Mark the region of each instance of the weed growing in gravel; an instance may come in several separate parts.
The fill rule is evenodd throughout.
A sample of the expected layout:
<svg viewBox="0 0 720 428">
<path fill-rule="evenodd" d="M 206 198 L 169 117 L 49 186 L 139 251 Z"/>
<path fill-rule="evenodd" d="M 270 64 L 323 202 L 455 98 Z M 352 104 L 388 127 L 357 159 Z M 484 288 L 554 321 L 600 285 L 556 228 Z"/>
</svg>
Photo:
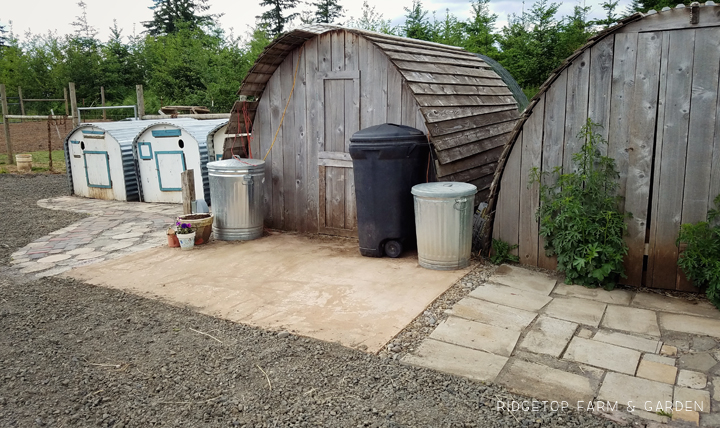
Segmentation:
<svg viewBox="0 0 720 428">
<path fill-rule="evenodd" d="M 616 194 L 618 187 L 617 179 L 619 175 L 614 159 L 600 154 L 599 146 L 608 142 L 593 130 L 599 125 L 588 119 L 577 137 L 583 142 L 580 152 L 573 155 L 574 172 L 562 174 L 562 167 L 556 167 L 551 174 L 534 167 L 530 173 L 531 183 L 540 183 L 540 207 L 536 213 L 540 223 L 540 234 L 544 239 L 544 247 L 548 256 L 557 255 L 558 269 L 566 274 L 566 282 L 592 287 L 603 286 L 607 289 L 613 289 L 619 277 L 624 277 L 623 258 L 627 252 L 627 247 L 622 238 L 627 228 L 624 219 L 625 215 L 619 209 L 620 198 Z"/>
<path fill-rule="evenodd" d="M 714 200 L 715 209 L 708 211 L 707 221 L 681 225 L 677 244 L 687 244 L 687 248 L 681 253 L 678 264 L 689 279 L 693 280 L 695 285 L 705 289 L 708 298 L 714 305 L 720 309 L 720 194 Z"/>
<path fill-rule="evenodd" d="M 494 264 L 498 265 L 507 262 L 519 262 L 519 257 L 509 252 L 518 247 L 518 244 L 512 245 L 502 240 L 497 239 L 493 239 L 492 242 L 493 253 L 490 257 L 490 261 Z"/>
</svg>

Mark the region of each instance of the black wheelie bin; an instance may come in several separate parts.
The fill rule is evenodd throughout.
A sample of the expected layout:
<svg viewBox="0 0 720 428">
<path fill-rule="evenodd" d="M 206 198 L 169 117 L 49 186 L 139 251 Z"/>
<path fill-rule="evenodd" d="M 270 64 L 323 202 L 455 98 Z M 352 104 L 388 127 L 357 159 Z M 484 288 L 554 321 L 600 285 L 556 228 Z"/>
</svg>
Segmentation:
<svg viewBox="0 0 720 428">
<path fill-rule="evenodd" d="M 363 256 L 380 257 L 384 254 L 390 257 L 398 257 L 404 249 L 414 248 L 416 240 L 413 196 L 411 190 L 414 185 L 426 182 L 426 174 L 430 167 L 429 146 L 427 138 L 422 131 L 408 126 L 387 123 L 366 128 L 357 132 L 351 136 L 349 150 L 353 163 L 359 242 L 360 251 Z"/>
</svg>

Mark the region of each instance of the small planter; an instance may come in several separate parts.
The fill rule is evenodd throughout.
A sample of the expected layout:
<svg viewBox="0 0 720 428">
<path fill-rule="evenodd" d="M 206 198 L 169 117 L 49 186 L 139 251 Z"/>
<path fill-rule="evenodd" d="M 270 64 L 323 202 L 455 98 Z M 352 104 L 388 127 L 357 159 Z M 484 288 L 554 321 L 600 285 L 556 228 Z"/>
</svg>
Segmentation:
<svg viewBox="0 0 720 428">
<path fill-rule="evenodd" d="M 199 245 L 207 243 L 209 241 L 212 230 L 212 226 L 214 217 L 210 214 L 206 213 L 198 213 L 194 214 L 188 214 L 177 217 L 177 221 L 192 225 L 196 232 L 196 238 L 195 245 Z"/>
<path fill-rule="evenodd" d="M 167 234 L 168 246 L 172 248 L 173 247 L 180 247 L 180 244 L 174 228 L 170 228 L 167 230 Z"/>
<path fill-rule="evenodd" d="M 194 249 L 196 232 L 181 234 L 176 234 L 178 240 L 181 248 L 181 250 L 189 250 Z"/>
<path fill-rule="evenodd" d="M 31 172 L 32 166 L 32 154 L 18 154 L 15 156 L 17 168 L 17 172 Z"/>
</svg>

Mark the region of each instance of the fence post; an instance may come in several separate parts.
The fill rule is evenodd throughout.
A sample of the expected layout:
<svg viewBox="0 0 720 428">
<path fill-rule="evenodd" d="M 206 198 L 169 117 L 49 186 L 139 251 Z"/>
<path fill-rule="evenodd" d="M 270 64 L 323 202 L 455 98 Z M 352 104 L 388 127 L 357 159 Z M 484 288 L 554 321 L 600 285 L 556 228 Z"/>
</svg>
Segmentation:
<svg viewBox="0 0 720 428">
<path fill-rule="evenodd" d="M 137 101 L 138 111 L 138 115 L 139 119 L 142 119 L 145 114 L 144 96 L 143 91 L 143 86 L 141 85 L 136 85 Z"/>
<path fill-rule="evenodd" d="M 0 101 L 2 109 L 4 129 L 8 158 L 8 164 L 15 164 L 15 160 L 11 141 L 10 136 L 9 121 L 7 117 L 9 113 L 8 112 L 7 98 L 6 93 L 6 89 L 4 84 L 0 84 Z"/>
<path fill-rule="evenodd" d="M 73 126 L 75 127 L 79 126 L 79 114 L 76 97 L 75 86 L 74 82 L 69 82 L 69 91 L 71 107 L 73 122 Z"/>
<path fill-rule="evenodd" d="M 181 183 L 183 206 L 183 214 L 192 214 L 192 202 L 195 201 L 195 195 L 194 172 L 192 168 L 181 173 Z"/>
<path fill-rule="evenodd" d="M 25 112 L 24 105 L 22 91 L 20 86 L 18 86 L 18 94 L 20 107 L 21 111 L 21 115 L 25 116 Z"/>
<path fill-rule="evenodd" d="M 67 87 L 66 89 L 64 86 L 63 92 L 64 91 L 65 109 L 65 116 L 69 116 L 68 96 L 68 94 Z"/>
<path fill-rule="evenodd" d="M 101 106 L 104 107 L 105 107 L 105 95 L 104 86 L 101 86 Z M 106 110 L 103 109 L 102 111 L 103 119 L 104 120 L 106 120 Z"/>
</svg>

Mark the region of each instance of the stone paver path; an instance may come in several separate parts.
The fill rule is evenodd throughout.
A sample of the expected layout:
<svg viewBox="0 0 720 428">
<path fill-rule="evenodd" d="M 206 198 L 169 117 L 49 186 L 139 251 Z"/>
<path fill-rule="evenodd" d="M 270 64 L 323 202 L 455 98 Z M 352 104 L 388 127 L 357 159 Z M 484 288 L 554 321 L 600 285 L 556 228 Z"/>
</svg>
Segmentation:
<svg viewBox="0 0 720 428">
<path fill-rule="evenodd" d="M 76 267 L 119 257 L 167 243 L 166 230 L 182 212 L 182 206 L 175 204 L 159 204 L 132 202 L 108 201 L 67 196 L 37 201 L 38 205 L 44 208 L 85 213 L 90 216 L 71 225 L 53 232 L 32 242 L 11 255 L 12 269 L 19 273 L 43 277 L 57 275 Z"/>
<path fill-rule="evenodd" d="M 694 302 L 655 294 L 621 290 L 608 291 L 563 284 L 544 274 L 518 267 L 502 265 L 487 283 L 477 288 L 447 311 L 449 315 L 417 349 L 403 358 L 404 362 L 482 381 L 499 383 L 516 393 L 551 402 L 567 402 L 572 408 L 593 409 L 618 403 L 612 418 L 626 418 L 628 404 L 636 409 L 633 413 L 654 422 L 673 422 L 667 417 L 706 427 L 720 427 L 720 311 L 705 301 Z"/>
</svg>

